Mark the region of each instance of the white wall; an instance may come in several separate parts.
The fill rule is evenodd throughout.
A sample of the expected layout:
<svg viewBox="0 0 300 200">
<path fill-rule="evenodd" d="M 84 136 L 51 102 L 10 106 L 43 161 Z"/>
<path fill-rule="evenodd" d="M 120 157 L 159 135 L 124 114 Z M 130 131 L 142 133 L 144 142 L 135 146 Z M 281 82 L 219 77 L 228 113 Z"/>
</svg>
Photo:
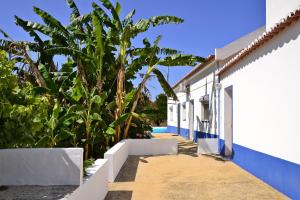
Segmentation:
<svg viewBox="0 0 300 200">
<path fill-rule="evenodd" d="M 199 74 L 192 79 L 190 80 L 191 88 L 191 95 L 190 99 L 194 99 L 194 130 L 198 131 L 205 132 L 215 133 L 215 118 L 216 120 L 214 113 L 215 109 L 214 103 L 217 103 L 212 99 L 214 75 L 214 71 L 216 71 L 218 67 L 218 63 L 217 62 L 213 62 L 212 64 L 208 66 L 203 70 L 201 74 Z M 212 115 L 212 126 L 210 130 L 207 129 L 207 123 L 205 123 L 201 122 L 201 110 L 201 105 L 200 98 L 208 93 L 209 97 L 209 103 Z"/>
<path fill-rule="evenodd" d="M 203 139 L 198 139 L 197 146 L 197 153 L 200 154 L 219 154 L 219 139 L 217 138 L 201 138 Z"/>
<path fill-rule="evenodd" d="M 189 109 L 189 105 L 188 105 L 186 93 L 181 92 L 181 93 L 177 94 L 178 98 L 177 104 L 180 103 L 180 127 L 183 128 L 188 128 L 188 116 L 187 112 Z M 183 110 L 183 103 L 185 103 L 186 107 L 185 109 L 186 113 L 186 119 L 184 120 L 182 116 Z M 178 110 L 177 111 L 178 113 Z M 177 117 L 177 114 L 176 115 Z"/>
<path fill-rule="evenodd" d="M 185 84 L 190 84 L 190 99 L 194 101 L 194 131 L 200 131 L 205 132 L 206 128 L 206 124 L 201 123 L 201 105 L 200 98 L 205 95 L 208 94 L 210 98 L 210 103 L 211 101 L 212 90 L 213 84 L 213 73 L 218 67 L 218 62 L 213 62 L 205 67 L 205 68 L 185 82 Z M 178 99 L 177 103 L 172 100 L 168 100 L 168 106 L 174 106 L 173 109 L 174 116 L 172 122 L 170 119 L 170 113 L 168 113 L 168 125 L 177 127 L 177 104 L 180 103 L 181 105 L 180 111 L 181 113 L 180 123 L 180 127 L 185 129 L 189 129 L 189 103 L 187 102 L 187 98 L 186 93 L 179 92 L 175 94 L 177 94 Z M 182 120 L 182 111 L 183 113 L 182 104 L 186 101 L 186 120 Z M 212 116 L 213 122 L 212 121 L 213 126 L 209 132 L 215 133 L 216 128 L 215 127 L 216 117 Z M 211 108 L 213 109 L 212 113 L 216 113 L 214 109 L 215 108 L 214 104 L 210 104 Z M 213 99 L 213 103 L 215 103 L 214 101 Z M 168 108 L 168 112 L 170 111 Z"/>
<path fill-rule="evenodd" d="M 216 48 L 215 51 L 215 59 L 218 60 L 224 60 L 233 55 L 237 53 L 246 47 L 265 32 L 265 26 L 263 26 L 254 31 L 247 34 L 225 46 L 221 48 Z"/>
<path fill-rule="evenodd" d="M 83 149 L 79 148 L 55 148 L 51 149 L 47 148 L 39 148 L 37 149 L 6 149 L 0 150 L 0 185 L 79 185 L 82 183 Z"/>
<path fill-rule="evenodd" d="M 108 174 L 108 181 L 113 183 L 122 167 L 129 155 L 162 155 L 177 154 L 178 149 L 177 140 L 175 139 L 162 139 L 154 138 L 152 139 L 129 139 L 123 140 L 115 145 L 109 150 L 104 154 L 104 158 L 108 160 L 109 169 Z"/>
<path fill-rule="evenodd" d="M 177 154 L 178 150 L 177 139 L 158 139 L 130 139 L 121 141 L 104 154 L 106 159 L 100 159 L 96 160 L 93 166 L 87 169 L 88 178 L 85 178 L 85 182 L 82 184 L 83 148 L 51 149 L 6 149 L 0 150 L 0 186 L 3 185 L 77 185 L 81 184 L 68 198 L 68 200 L 79 200 L 86 199 L 93 200 L 104 199 L 108 191 L 108 181 L 113 182 L 129 155 L 162 155 Z"/>
<path fill-rule="evenodd" d="M 108 171 L 109 167 L 108 162 L 106 159 L 99 159 L 95 161 L 95 163 L 92 168 L 88 169 L 93 171 L 93 175 L 82 185 L 73 192 L 67 199 L 70 200 L 82 200 L 86 199 L 91 200 L 103 200 L 105 197 L 108 191 Z"/>
<path fill-rule="evenodd" d="M 151 139 L 131 139 L 127 140 L 129 146 L 128 147 L 128 151 L 129 155 L 172 155 L 177 154 L 178 150 L 177 141 L 174 137 L 174 139 L 162 139 L 155 138 Z"/>
<path fill-rule="evenodd" d="M 113 182 L 118 174 L 118 173 L 126 160 L 128 156 L 128 142 L 125 141 L 127 140 L 123 140 L 115 145 L 104 154 L 104 158 L 109 160 L 108 161 L 109 169 L 110 169 L 109 172 L 108 180 L 111 182 Z"/>
<path fill-rule="evenodd" d="M 177 106 L 180 102 L 180 113 L 181 111 L 180 118 L 180 125 L 182 128 L 187 127 L 188 127 L 188 119 L 184 120 L 182 118 L 182 113 L 183 107 L 182 109 L 182 104 L 186 102 L 186 94 L 183 92 L 180 92 L 176 93 L 176 94 L 178 98 L 178 101 L 173 101 L 175 100 L 168 99 L 168 126 L 172 126 L 177 127 L 177 122 L 178 118 L 177 113 L 178 115 L 178 106 Z M 173 120 L 171 120 L 169 107 L 172 106 L 173 106 Z M 186 111 L 188 111 L 188 103 L 186 103 Z M 188 113 L 186 113 L 186 117 L 188 118 Z"/>
<path fill-rule="evenodd" d="M 211 99 L 213 90 L 212 91 L 214 77 L 213 73 L 219 68 L 220 68 L 239 51 L 244 48 L 252 42 L 265 31 L 265 27 L 262 27 L 244 36 L 221 48 L 217 48 L 215 51 L 216 55 L 215 57 L 215 61 L 209 64 L 200 71 L 194 75 L 190 78 L 184 81 L 174 89 L 178 97 L 179 101 L 175 102 L 172 100 L 168 100 L 168 125 L 171 126 L 177 127 L 177 104 L 180 103 L 181 104 L 187 101 L 186 92 L 176 92 L 180 90 L 180 88 L 185 88 L 189 83 L 190 87 L 190 99 L 194 101 L 194 131 L 207 132 L 214 134 L 218 133 L 218 118 L 217 120 L 218 112 L 218 98 L 217 100 L 218 91 Z M 201 117 L 201 103 L 198 99 L 207 94 L 209 95 L 211 114 L 211 124 L 209 128 L 207 123 L 203 123 Z M 183 120 L 181 116 L 180 127 L 185 129 L 189 129 L 189 119 Z M 173 111 L 174 115 L 173 120 L 170 120 L 170 112 L 169 107 L 173 105 L 174 106 Z M 188 117 L 189 105 L 188 101 L 186 104 L 187 115 Z M 180 111 L 182 114 L 182 106 Z M 217 82 L 217 79 L 214 80 Z"/>
<path fill-rule="evenodd" d="M 232 69 L 223 76 L 221 80 L 222 87 L 221 94 L 221 138 L 224 138 L 224 110 L 223 106 L 224 102 L 224 88 L 233 85 L 233 142 L 240 145 L 277 157 L 300 164 L 300 131 L 299 127 L 300 99 L 300 80 L 299 76 L 300 72 L 300 59 L 299 55 L 300 43 L 300 20 L 297 23 L 291 26 L 260 48 L 241 61 Z"/>
<path fill-rule="evenodd" d="M 268 29 L 273 26 L 277 23 L 283 18 L 287 16 L 290 12 L 294 11 L 299 5 L 300 7 L 300 0 L 266 0 L 266 25 L 267 29 Z"/>
<path fill-rule="evenodd" d="M 170 126 L 175 126 L 176 128 L 177 124 L 177 102 L 173 101 L 172 99 L 168 99 L 168 114 L 167 124 Z M 170 110 L 169 108 L 172 107 L 173 107 L 173 111 L 172 116 L 173 114 L 173 120 L 171 120 L 171 115 Z"/>
</svg>

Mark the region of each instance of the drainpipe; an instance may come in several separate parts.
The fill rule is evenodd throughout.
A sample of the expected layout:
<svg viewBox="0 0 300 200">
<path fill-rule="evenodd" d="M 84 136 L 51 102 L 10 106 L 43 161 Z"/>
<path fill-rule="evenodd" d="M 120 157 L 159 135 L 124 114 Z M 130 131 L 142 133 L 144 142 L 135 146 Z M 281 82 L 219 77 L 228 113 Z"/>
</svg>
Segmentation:
<svg viewBox="0 0 300 200">
<path fill-rule="evenodd" d="M 220 114 L 221 116 L 220 109 L 220 95 L 221 89 L 220 78 L 218 75 L 217 80 L 216 88 L 217 92 L 217 99 L 218 109 L 217 107 L 218 113 L 218 120 L 217 124 L 218 130 L 218 148 L 219 154 L 221 154 L 221 150 L 220 137 Z M 218 70 L 219 72 L 219 61 L 217 61 Z"/>
</svg>

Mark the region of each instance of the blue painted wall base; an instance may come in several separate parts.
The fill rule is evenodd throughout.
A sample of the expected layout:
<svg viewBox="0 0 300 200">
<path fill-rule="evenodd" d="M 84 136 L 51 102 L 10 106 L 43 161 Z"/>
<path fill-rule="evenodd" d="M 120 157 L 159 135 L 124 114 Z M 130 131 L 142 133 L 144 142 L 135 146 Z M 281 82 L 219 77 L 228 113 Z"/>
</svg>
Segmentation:
<svg viewBox="0 0 300 200">
<path fill-rule="evenodd" d="M 284 194 L 291 198 L 295 200 L 300 200 L 300 165 L 272 156 L 241 146 L 237 144 L 233 144 L 233 150 L 232 161 L 244 169 L 265 182 Z M 220 139 L 221 154 L 224 155 L 224 140 Z"/>
<path fill-rule="evenodd" d="M 196 144 L 197 143 L 197 139 L 200 138 L 217 138 L 217 135 L 215 134 L 207 133 L 198 131 L 194 131 L 193 136 L 193 140 Z M 180 129 L 180 133 L 179 135 L 187 139 L 190 139 L 189 134 L 189 129 L 181 128 Z M 167 130 L 169 133 L 173 133 L 177 134 L 177 127 L 172 126 L 168 126 L 167 129 Z"/>
<path fill-rule="evenodd" d="M 262 180 L 274 188 L 286 195 L 290 198 L 296 200 L 300 200 L 300 165 L 260 152 L 247 148 L 237 144 L 233 144 L 233 150 L 232 161 L 238 165 L 258 178 Z M 218 135 L 194 131 L 194 142 L 196 142 L 198 138 L 216 138 Z M 185 138 L 189 139 L 189 130 L 181 128 L 180 131 L 180 135 Z M 177 127 L 171 126 L 167 127 L 168 132 L 177 134 Z M 224 154 L 224 140 L 220 139 L 219 144 L 222 156 Z"/>
</svg>

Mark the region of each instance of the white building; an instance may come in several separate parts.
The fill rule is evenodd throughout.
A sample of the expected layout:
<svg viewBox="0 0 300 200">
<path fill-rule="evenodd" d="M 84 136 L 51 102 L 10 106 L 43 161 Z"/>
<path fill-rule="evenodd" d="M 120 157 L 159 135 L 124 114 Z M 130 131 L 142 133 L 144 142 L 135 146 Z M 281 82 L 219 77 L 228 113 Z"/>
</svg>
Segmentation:
<svg viewBox="0 0 300 200">
<path fill-rule="evenodd" d="M 220 153 L 231 156 L 232 161 L 288 196 L 293 199 L 300 199 L 300 131 L 298 127 L 300 116 L 300 22 L 300 0 L 267 0 L 266 28 L 262 28 L 241 38 L 226 46 L 215 51 L 216 56 L 210 56 L 205 63 L 197 66 L 174 86 L 179 100 L 175 102 L 171 100 L 168 101 L 168 130 L 194 140 L 208 140 L 202 138 L 217 138 Z"/>
</svg>

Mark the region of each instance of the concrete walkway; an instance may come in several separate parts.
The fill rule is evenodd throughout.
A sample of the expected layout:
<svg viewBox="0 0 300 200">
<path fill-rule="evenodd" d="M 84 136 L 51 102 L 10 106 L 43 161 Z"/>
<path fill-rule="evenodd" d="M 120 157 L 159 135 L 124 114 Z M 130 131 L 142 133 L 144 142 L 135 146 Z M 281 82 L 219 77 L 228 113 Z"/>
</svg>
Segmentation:
<svg viewBox="0 0 300 200">
<path fill-rule="evenodd" d="M 218 199 L 222 200 L 227 199 L 233 200 L 238 199 L 287 199 L 286 197 L 268 185 L 256 178 L 233 163 L 228 161 L 226 162 L 207 156 L 198 156 L 196 153 L 197 147 L 192 142 L 185 140 L 180 137 L 169 134 L 155 135 L 160 138 L 171 137 L 178 139 L 179 155 L 145 157 L 147 156 L 129 156 L 114 183 L 110 183 L 109 190 L 106 200 L 183 200 Z"/>
</svg>

